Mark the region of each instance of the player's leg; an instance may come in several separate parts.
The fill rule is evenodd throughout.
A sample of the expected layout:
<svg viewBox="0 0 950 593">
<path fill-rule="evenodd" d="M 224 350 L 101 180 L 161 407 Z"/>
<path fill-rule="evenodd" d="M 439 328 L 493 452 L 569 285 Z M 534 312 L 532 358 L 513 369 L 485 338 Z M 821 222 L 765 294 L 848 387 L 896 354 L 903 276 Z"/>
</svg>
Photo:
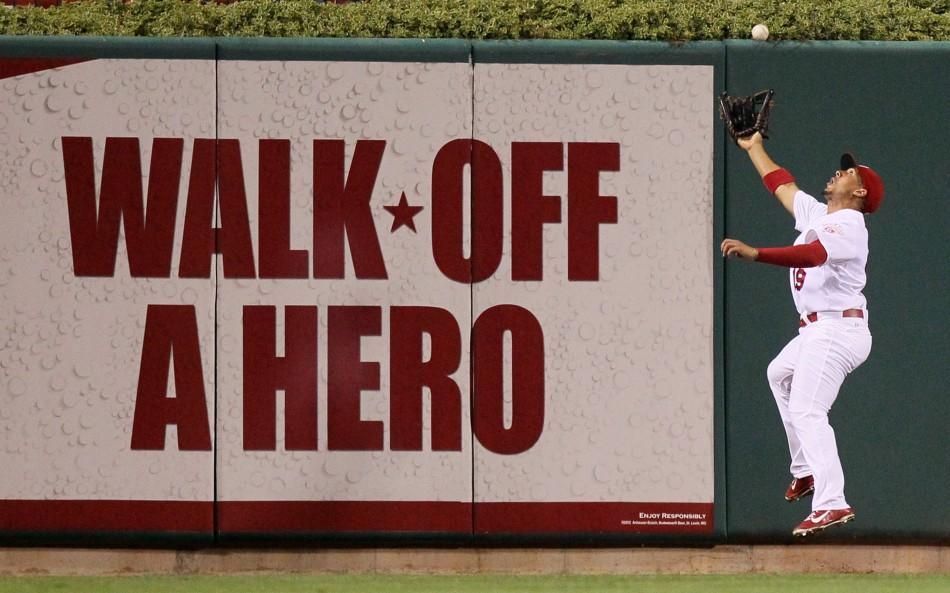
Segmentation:
<svg viewBox="0 0 950 593">
<path fill-rule="evenodd" d="M 795 365 L 798 359 L 801 340 L 801 336 L 795 336 L 772 361 L 767 368 L 767 376 L 769 385 L 774 397 L 786 432 L 791 460 L 790 471 L 794 478 L 801 478 L 812 474 L 810 470 L 801 451 L 801 445 L 791 421 L 789 410 L 789 401 L 793 376 L 795 372 Z"/>
<path fill-rule="evenodd" d="M 863 330 L 849 331 L 855 325 L 846 320 L 828 320 L 810 326 L 804 331 L 789 399 L 789 416 L 800 443 L 805 461 L 812 471 L 815 489 L 812 504 L 813 510 L 843 509 L 848 507 L 844 494 L 844 477 L 836 445 L 835 434 L 828 421 L 828 414 L 837 396 L 845 377 L 866 359 L 870 351 L 871 339 L 865 324 Z"/>
</svg>

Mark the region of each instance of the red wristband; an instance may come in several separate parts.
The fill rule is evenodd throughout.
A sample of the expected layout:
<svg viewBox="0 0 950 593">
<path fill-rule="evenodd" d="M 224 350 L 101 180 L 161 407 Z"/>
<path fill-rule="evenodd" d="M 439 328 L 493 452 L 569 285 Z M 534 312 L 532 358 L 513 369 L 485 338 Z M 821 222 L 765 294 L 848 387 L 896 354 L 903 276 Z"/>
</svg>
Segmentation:
<svg viewBox="0 0 950 593">
<path fill-rule="evenodd" d="M 796 180 L 790 172 L 783 168 L 780 168 L 765 175 L 762 179 L 763 183 L 770 193 L 774 194 L 778 187 L 784 184 L 791 183 Z"/>
</svg>

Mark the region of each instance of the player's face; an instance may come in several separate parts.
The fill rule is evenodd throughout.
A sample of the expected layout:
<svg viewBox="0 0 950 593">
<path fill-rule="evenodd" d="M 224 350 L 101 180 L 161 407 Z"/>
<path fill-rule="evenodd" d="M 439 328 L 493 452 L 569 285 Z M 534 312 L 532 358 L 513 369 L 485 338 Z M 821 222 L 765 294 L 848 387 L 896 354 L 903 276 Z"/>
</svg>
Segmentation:
<svg viewBox="0 0 950 593">
<path fill-rule="evenodd" d="M 851 197 L 855 191 L 862 187 L 860 178 L 855 168 L 848 168 L 850 169 L 837 170 L 834 175 L 830 178 L 824 190 L 824 194 L 827 201 L 838 200 Z"/>
</svg>

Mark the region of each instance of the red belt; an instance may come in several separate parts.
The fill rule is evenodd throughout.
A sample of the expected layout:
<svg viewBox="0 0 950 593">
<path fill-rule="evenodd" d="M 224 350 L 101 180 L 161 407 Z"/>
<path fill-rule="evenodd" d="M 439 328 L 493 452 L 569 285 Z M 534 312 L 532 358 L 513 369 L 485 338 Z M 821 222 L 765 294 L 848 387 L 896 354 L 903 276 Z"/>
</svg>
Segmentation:
<svg viewBox="0 0 950 593">
<path fill-rule="evenodd" d="M 840 312 L 840 317 L 845 318 L 864 318 L 864 311 L 861 309 L 849 309 L 844 311 Z M 805 318 L 800 320 L 800 327 L 805 327 L 807 324 L 806 319 L 808 323 L 814 323 L 819 319 L 819 315 L 816 311 L 805 316 Z M 839 316 L 837 312 L 830 313 L 835 316 Z M 823 315 L 829 315 L 829 313 L 823 313 Z"/>
</svg>

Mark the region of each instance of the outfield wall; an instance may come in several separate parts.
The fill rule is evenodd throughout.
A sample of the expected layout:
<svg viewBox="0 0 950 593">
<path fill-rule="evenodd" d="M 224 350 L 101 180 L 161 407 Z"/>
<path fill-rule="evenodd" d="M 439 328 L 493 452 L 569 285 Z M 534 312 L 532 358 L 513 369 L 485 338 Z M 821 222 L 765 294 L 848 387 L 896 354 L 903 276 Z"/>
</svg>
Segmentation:
<svg viewBox="0 0 950 593">
<path fill-rule="evenodd" d="M 875 62 L 894 75 L 918 68 L 916 101 L 948 81 L 938 66 L 948 44 L 533 43 L 401 40 L 267 40 L 19 39 L 0 39 L 4 189 L 0 241 L 6 342 L 1 353 L 0 538 L 9 543 L 76 541 L 180 542 L 301 541 L 587 542 L 781 540 L 808 509 L 789 509 L 780 496 L 787 477 L 783 435 L 764 381 L 764 366 L 795 327 L 795 313 L 777 270 L 721 263 L 716 247 L 725 231 L 756 244 L 788 244 L 790 224 L 758 183 L 743 154 L 724 139 L 714 105 L 719 89 L 747 93 L 771 85 L 780 97 L 770 151 L 803 180 L 827 175 L 842 148 L 854 149 L 884 175 L 890 200 L 871 221 L 870 305 L 876 352 L 846 385 L 839 408 L 900 372 L 896 357 L 877 353 L 914 347 L 893 333 L 922 336 L 919 381 L 900 379 L 925 406 L 901 411 L 931 433 L 881 424 L 893 407 L 833 418 L 860 522 L 838 538 L 944 538 L 950 522 L 940 496 L 921 493 L 919 504 L 945 516 L 893 523 L 881 494 L 882 467 L 869 454 L 849 459 L 852 444 L 871 440 L 898 473 L 947 480 L 949 470 L 902 462 L 923 446 L 946 458 L 937 386 L 922 373 L 942 361 L 941 334 L 928 317 L 886 316 L 907 295 L 888 291 L 888 248 L 901 234 L 876 248 L 876 223 L 928 188 L 921 155 L 884 149 L 884 138 L 911 143 L 904 113 L 879 112 L 886 80 L 853 76 Z M 801 125 L 812 109 L 837 126 L 835 134 Z M 838 60 L 849 66 L 835 79 L 817 66 Z M 947 284 L 939 266 L 922 281 Z M 946 254 L 937 233 L 925 249 Z M 779 82 L 756 64 L 784 72 Z"/>
</svg>

